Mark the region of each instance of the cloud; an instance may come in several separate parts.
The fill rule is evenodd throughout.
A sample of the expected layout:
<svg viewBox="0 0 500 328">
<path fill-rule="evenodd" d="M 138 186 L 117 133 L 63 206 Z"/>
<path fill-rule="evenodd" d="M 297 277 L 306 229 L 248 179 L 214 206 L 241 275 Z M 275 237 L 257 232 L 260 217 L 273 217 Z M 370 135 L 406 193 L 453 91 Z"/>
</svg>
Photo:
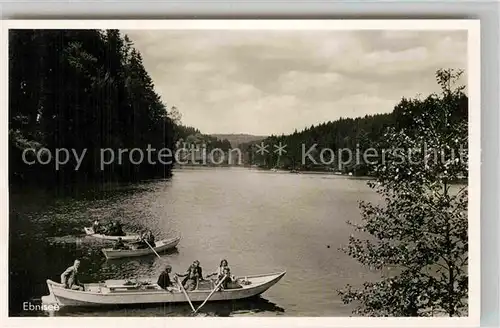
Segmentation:
<svg viewBox="0 0 500 328">
<path fill-rule="evenodd" d="M 206 31 L 152 31 L 137 30 L 121 32 L 128 34 L 143 57 L 145 66 L 154 81 L 156 90 L 168 106 L 177 105 L 183 116 L 183 123 L 198 128 L 205 133 L 250 133 L 259 135 L 289 133 L 311 125 L 344 117 L 350 117 L 389 112 L 402 97 L 412 97 L 438 91 L 434 73 L 439 68 L 466 68 L 467 58 L 467 36 L 465 31 L 232 31 L 228 30 Z"/>
</svg>

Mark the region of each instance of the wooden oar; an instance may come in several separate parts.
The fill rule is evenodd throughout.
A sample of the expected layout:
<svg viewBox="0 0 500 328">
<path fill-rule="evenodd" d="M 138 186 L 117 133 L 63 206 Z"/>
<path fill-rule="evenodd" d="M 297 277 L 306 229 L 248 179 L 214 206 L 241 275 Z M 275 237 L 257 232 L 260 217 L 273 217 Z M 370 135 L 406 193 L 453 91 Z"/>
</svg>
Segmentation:
<svg viewBox="0 0 500 328">
<path fill-rule="evenodd" d="M 190 305 L 193 311 L 193 315 L 194 313 L 195 315 L 196 311 L 189 297 L 182 284 L 182 281 L 178 281 L 180 280 L 177 277 L 177 282 L 181 290 L 184 294 Z"/>
<path fill-rule="evenodd" d="M 184 294 L 193 311 L 193 313 L 196 313 L 196 311 L 187 293 L 182 285 L 182 282 L 179 282 L 179 279 L 177 279 L 177 282 L 180 287 L 181 290 Z M 152 250 L 158 257 L 158 258 L 162 259 L 161 258 L 159 255 L 149 243 L 145 240 L 144 240 L 145 242 Z"/>
<path fill-rule="evenodd" d="M 158 258 L 162 259 L 161 258 L 159 255 L 149 243 L 144 239 L 144 241 L 151 249 L 158 257 Z"/>
<path fill-rule="evenodd" d="M 227 275 L 224 275 L 224 276 L 212 291 L 201 305 L 196 309 L 194 313 L 195 313 L 201 309 L 213 294 L 217 291 L 220 286 L 224 281 L 226 279 Z"/>
</svg>

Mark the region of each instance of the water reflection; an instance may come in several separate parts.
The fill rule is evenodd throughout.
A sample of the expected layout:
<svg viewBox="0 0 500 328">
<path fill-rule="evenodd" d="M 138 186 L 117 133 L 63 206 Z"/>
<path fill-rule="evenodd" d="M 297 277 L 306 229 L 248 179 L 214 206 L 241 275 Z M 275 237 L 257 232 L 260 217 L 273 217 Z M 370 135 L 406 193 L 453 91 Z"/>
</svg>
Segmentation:
<svg viewBox="0 0 500 328">
<path fill-rule="evenodd" d="M 99 277 L 102 281 L 108 279 L 125 279 L 150 276 L 155 270 L 155 264 L 156 258 L 154 257 L 148 256 L 146 257 L 142 257 L 131 260 L 130 258 L 120 259 L 106 260 L 102 265 L 99 273 Z"/>
<path fill-rule="evenodd" d="M 156 304 L 124 305 L 116 305 L 93 307 L 62 307 L 59 311 L 50 313 L 46 312 L 43 315 L 58 316 L 193 316 L 192 309 L 188 303 L 177 303 L 173 304 Z M 203 316 L 224 317 L 245 315 L 261 314 L 266 313 L 270 315 L 279 315 L 284 313 L 285 309 L 260 296 L 250 298 L 241 300 L 207 302 L 196 316 Z"/>
<path fill-rule="evenodd" d="M 137 185 L 103 186 L 87 192 L 81 188 L 54 194 L 42 191 L 16 192 L 9 190 L 9 316 L 33 315 L 22 310 L 22 303 L 33 297 L 39 298 L 48 294 L 46 279 L 59 281 L 60 275 L 77 258 L 81 260 L 80 282 L 86 283 L 118 278 L 124 279 L 149 277 L 155 280 L 166 263 L 172 264 L 173 272 L 184 272 L 194 259 L 200 259 L 205 274 L 215 269 L 222 258 L 227 258 L 236 274 L 258 274 L 287 270 L 287 276 L 263 295 L 286 308 L 286 315 L 349 315 L 351 310 L 342 303 L 336 291 L 347 284 L 358 285 L 379 276 L 362 267 L 337 249 L 347 242 L 352 229 L 344 221 L 360 222 L 358 200 L 376 202 L 380 199 L 363 181 L 342 177 L 330 181 L 319 175 L 262 174 L 258 171 L 229 169 L 180 170 L 171 181 L 154 181 Z M 157 240 L 183 234 L 178 249 L 160 255 L 161 260 L 153 254 L 144 257 L 107 260 L 101 250 L 114 244 L 84 234 L 83 228 L 90 225 L 97 217 L 103 221 L 114 218 L 122 223 L 126 233 L 150 228 Z M 285 314 L 283 309 L 261 298 L 250 300 L 208 304 L 202 310 L 203 314 L 217 316 Z M 115 308 L 106 310 L 92 309 L 89 315 L 112 316 L 170 316 L 189 315 L 191 311 L 188 304 L 173 305 L 167 304 L 158 306 Z"/>
<path fill-rule="evenodd" d="M 274 303 L 266 299 L 261 296 L 257 296 L 252 298 L 232 301 L 230 302 L 219 302 L 207 303 L 203 308 L 203 312 L 207 313 L 214 316 L 220 316 L 225 317 L 233 315 L 252 314 L 265 312 L 269 312 L 277 314 L 283 313 L 286 311 Z"/>
</svg>

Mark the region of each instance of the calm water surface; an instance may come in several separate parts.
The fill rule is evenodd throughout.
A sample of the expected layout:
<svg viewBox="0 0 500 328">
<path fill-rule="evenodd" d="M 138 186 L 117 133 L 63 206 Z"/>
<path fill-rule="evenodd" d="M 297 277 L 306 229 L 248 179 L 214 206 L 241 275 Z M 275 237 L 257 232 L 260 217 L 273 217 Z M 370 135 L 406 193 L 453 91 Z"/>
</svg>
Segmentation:
<svg viewBox="0 0 500 328">
<path fill-rule="evenodd" d="M 24 301 L 38 302 L 41 296 L 48 294 L 45 280 L 49 278 L 58 281 L 61 273 L 78 257 L 82 260 L 80 281 L 89 282 L 113 278 L 156 277 L 167 262 L 173 266 L 174 272 L 184 272 L 193 260 L 199 259 L 205 272 L 214 271 L 222 257 L 227 259 L 234 275 L 246 275 L 287 271 L 284 278 L 259 298 L 237 302 L 209 303 L 202 310 L 205 315 L 224 316 L 248 315 L 269 316 L 350 316 L 353 308 L 341 302 L 336 290 L 348 284 L 357 286 L 378 276 L 337 249 L 347 243 L 352 228 L 345 221 L 360 221 L 359 200 L 378 202 L 378 196 L 366 186 L 366 181 L 340 176 L 316 174 L 292 174 L 235 168 L 177 170 L 171 180 L 145 183 L 138 186 L 114 188 L 98 193 L 82 192 L 78 198 L 67 197 L 54 199 L 44 194 L 26 194 L 11 196 L 10 219 L 10 315 L 47 315 L 20 310 Z M 132 231 L 142 228 L 149 228 L 160 238 L 181 234 L 182 238 L 177 250 L 163 255 L 162 261 L 154 256 L 106 261 L 100 250 L 106 244 L 83 235 L 83 227 L 88 225 L 95 219 L 118 218 Z M 54 315 L 137 316 L 174 316 L 190 314 L 189 304 L 139 307 L 106 308 L 59 311 Z"/>
</svg>

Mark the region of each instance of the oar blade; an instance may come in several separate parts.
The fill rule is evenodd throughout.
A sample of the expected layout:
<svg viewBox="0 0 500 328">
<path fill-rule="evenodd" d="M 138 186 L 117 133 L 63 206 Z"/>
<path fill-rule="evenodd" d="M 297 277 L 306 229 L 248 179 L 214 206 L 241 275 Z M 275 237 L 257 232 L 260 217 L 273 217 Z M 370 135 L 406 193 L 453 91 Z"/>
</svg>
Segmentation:
<svg viewBox="0 0 500 328">
<path fill-rule="evenodd" d="M 197 313 L 206 303 L 209 299 L 219 288 L 227 277 L 227 275 L 225 275 L 219 282 L 216 286 L 212 291 L 201 305 L 196 309 L 195 313 Z"/>
<path fill-rule="evenodd" d="M 188 295 L 183 286 L 181 281 L 177 278 L 177 282 L 179 286 L 179 287 L 185 296 L 193 311 L 193 314 L 197 313 Z"/>
</svg>

